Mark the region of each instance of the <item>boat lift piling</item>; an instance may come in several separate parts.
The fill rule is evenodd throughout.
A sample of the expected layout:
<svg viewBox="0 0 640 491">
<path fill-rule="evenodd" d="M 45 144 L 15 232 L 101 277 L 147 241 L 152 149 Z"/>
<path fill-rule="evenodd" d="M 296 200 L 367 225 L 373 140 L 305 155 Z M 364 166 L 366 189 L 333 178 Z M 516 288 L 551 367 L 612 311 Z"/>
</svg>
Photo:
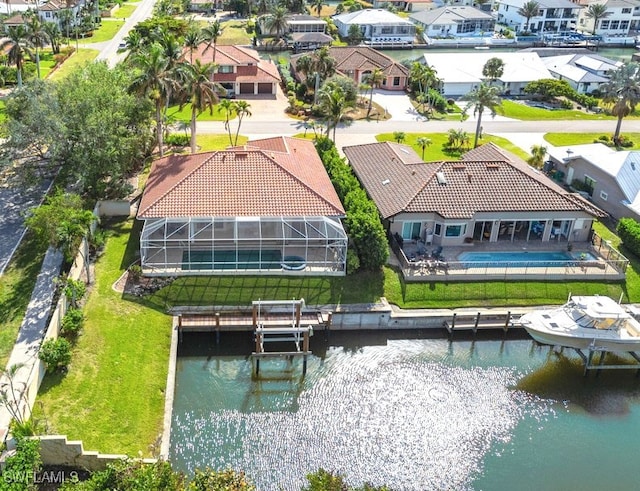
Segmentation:
<svg viewBox="0 0 640 491">
<path fill-rule="evenodd" d="M 636 370 L 636 377 L 640 377 L 640 356 L 635 352 L 627 351 L 623 352 L 631 356 L 638 364 L 603 364 L 607 353 L 615 353 L 601 347 L 591 346 L 588 351 L 588 354 L 583 353 L 583 351 L 575 347 L 574 350 L 581 358 L 584 364 L 584 371 L 583 376 L 587 377 L 590 370 L 596 370 L 596 376 L 597 378 L 602 370 Z M 594 364 L 594 359 L 599 352 L 598 362 Z"/>
<path fill-rule="evenodd" d="M 286 358 L 292 361 L 295 356 L 302 356 L 303 360 L 302 374 L 306 376 L 307 364 L 307 357 L 311 354 L 309 337 L 313 335 L 313 327 L 309 325 L 305 327 L 301 325 L 301 314 L 305 299 L 286 301 L 252 301 L 255 344 L 255 350 L 251 356 L 254 361 L 254 370 L 257 377 L 260 372 L 260 362 L 262 358 Z M 282 323 L 272 324 L 262 318 L 263 307 L 291 307 L 291 323 L 284 325 Z M 272 352 L 264 350 L 267 342 L 293 342 L 297 350 Z"/>
</svg>

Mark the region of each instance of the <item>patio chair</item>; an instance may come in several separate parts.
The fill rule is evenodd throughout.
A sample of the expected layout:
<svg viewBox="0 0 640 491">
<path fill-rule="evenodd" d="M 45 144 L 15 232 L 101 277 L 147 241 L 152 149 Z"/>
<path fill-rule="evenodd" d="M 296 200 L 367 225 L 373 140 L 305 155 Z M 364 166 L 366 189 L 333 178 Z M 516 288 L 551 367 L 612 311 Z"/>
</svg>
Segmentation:
<svg viewBox="0 0 640 491">
<path fill-rule="evenodd" d="M 431 251 L 431 256 L 437 259 L 441 259 L 442 255 L 443 248 L 442 246 L 438 246 L 437 248 Z"/>
</svg>

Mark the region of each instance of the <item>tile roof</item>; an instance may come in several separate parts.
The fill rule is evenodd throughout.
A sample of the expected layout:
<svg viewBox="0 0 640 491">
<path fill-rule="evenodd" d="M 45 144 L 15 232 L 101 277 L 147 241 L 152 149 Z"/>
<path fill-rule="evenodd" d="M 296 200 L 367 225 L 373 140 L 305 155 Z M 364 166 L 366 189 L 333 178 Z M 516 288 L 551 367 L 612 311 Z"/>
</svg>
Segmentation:
<svg viewBox="0 0 640 491">
<path fill-rule="evenodd" d="M 387 77 L 403 76 L 408 77 L 409 73 L 408 69 L 388 56 L 370 47 L 365 46 L 347 47 L 332 47 L 328 47 L 330 56 L 336 60 L 336 70 L 341 73 L 358 70 L 360 71 L 371 70 L 377 68 L 383 71 Z M 294 67 L 299 58 L 305 55 L 305 52 L 297 55 L 292 56 L 291 59 Z"/>
<path fill-rule="evenodd" d="M 546 177 L 492 144 L 485 145 L 469 152 L 461 161 L 423 163 L 410 147 L 385 142 L 347 147 L 342 148 L 357 175 L 377 205 L 384 218 L 388 218 L 402 212 L 417 213 L 434 212 L 447 219 L 470 219 L 478 212 L 583 211 L 595 216 L 605 216 L 601 210 L 565 191 Z"/>
<path fill-rule="evenodd" d="M 215 45 L 216 56 L 215 61 L 218 66 L 223 65 L 236 66 L 238 70 L 234 73 L 216 73 L 213 79 L 217 82 L 267 82 L 271 83 L 275 82 L 279 83 L 281 79 L 276 66 L 271 61 L 260 59 L 258 52 L 252 49 L 236 46 L 227 46 Z M 193 60 L 199 59 L 204 63 L 213 62 L 213 46 L 208 47 L 206 43 L 201 43 L 193 53 Z M 184 53 L 185 58 L 188 52 L 186 49 Z"/>
<path fill-rule="evenodd" d="M 189 155 L 172 155 L 154 162 L 139 208 L 138 218 L 184 217 L 287 216 L 344 216 L 345 212 L 312 142 L 288 137 L 278 137 L 269 139 L 250 141 L 247 146 L 218 151 Z"/>
</svg>

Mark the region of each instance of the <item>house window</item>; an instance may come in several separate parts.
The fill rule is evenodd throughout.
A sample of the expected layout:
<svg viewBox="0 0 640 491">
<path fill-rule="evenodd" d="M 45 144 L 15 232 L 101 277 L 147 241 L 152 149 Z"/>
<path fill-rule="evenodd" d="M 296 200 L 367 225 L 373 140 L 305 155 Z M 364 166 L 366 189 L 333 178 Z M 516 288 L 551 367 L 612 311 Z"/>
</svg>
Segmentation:
<svg viewBox="0 0 640 491">
<path fill-rule="evenodd" d="M 619 21 L 617 20 L 613 20 L 615 21 L 611 21 L 610 25 L 610 29 L 612 30 L 616 30 L 619 29 Z"/>
<path fill-rule="evenodd" d="M 403 222 L 402 237 L 405 240 L 411 240 L 415 239 L 417 240 L 420 236 L 421 222 Z"/>
<path fill-rule="evenodd" d="M 466 232 L 466 224 L 459 224 L 457 225 L 447 225 L 445 231 L 445 236 L 448 237 L 458 237 L 465 234 Z"/>
<path fill-rule="evenodd" d="M 629 21 L 620 21 L 620 29 L 627 30 L 629 29 Z"/>
<path fill-rule="evenodd" d="M 600 193 L 600 198 L 605 201 L 607 201 L 608 197 L 608 194 L 606 192 L 602 191 Z"/>
<path fill-rule="evenodd" d="M 589 195 L 589 196 L 593 196 L 593 193 L 595 185 L 597 181 L 587 175 L 584 176 L 584 181 L 585 187 Z"/>
<path fill-rule="evenodd" d="M 632 9 L 630 8 L 623 8 L 622 11 L 623 14 L 627 14 L 631 13 Z"/>
<path fill-rule="evenodd" d="M 442 226 L 440 223 L 436 223 L 435 226 L 434 234 L 437 236 L 441 236 L 441 232 Z"/>
<path fill-rule="evenodd" d="M 220 65 L 218 68 L 218 73 L 233 73 L 233 68 L 235 68 L 231 65 Z"/>
<path fill-rule="evenodd" d="M 394 77 L 393 82 L 393 86 L 399 86 L 400 84 L 400 77 Z"/>
<path fill-rule="evenodd" d="M 609 29 L 609 25 L 610 21 L 608 20 L 602 20 L 600 23 L 600 28 L 604 30 L 605 30 Z"/>
</svg>

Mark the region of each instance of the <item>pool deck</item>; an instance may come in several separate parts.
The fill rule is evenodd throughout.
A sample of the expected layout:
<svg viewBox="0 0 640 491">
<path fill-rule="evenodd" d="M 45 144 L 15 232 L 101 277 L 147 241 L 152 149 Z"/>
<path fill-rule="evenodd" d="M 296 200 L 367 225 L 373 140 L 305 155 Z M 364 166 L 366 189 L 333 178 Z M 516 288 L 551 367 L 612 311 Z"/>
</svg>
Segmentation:
<svg viewBox="0 0 640 491">
<path fill-rule="evenodd" d="M 569 261 L 565 264 L 550 265 L 546 261 L 541 265 L 531 264 L 507 267 L 496 266 L 494 262 L 482 263 L 469 267 L 467 262 L 460 261 L 460 254 L 467 252 L 568 252 L 568 245 L 566 241 L 551 241 L 547 242 L 535 241 L 499 241 L 497 242 L 476 242 L 459 246 L 444 246 L 438 260 L 429 254 L 436 249 L 437 245 L 425 246 L 417 243 L 405 242 L 402 249 L 406 257 L 412 259 L 405 261 L 391 253 L 390 262 L 401 269 L 406 281 L 462 281 L 499 280 L 619 280 L 625 279 L 624 266 L 617 261 L 607 260 L 603 253 L 587 241 L 573 243 L 571 253 L 575 255 L 585 252 L 592 255 L 597 259 L 583 261 L 579 260 Z M 426 249 L 425 254 L 419 253 Z"/>
</svg>

